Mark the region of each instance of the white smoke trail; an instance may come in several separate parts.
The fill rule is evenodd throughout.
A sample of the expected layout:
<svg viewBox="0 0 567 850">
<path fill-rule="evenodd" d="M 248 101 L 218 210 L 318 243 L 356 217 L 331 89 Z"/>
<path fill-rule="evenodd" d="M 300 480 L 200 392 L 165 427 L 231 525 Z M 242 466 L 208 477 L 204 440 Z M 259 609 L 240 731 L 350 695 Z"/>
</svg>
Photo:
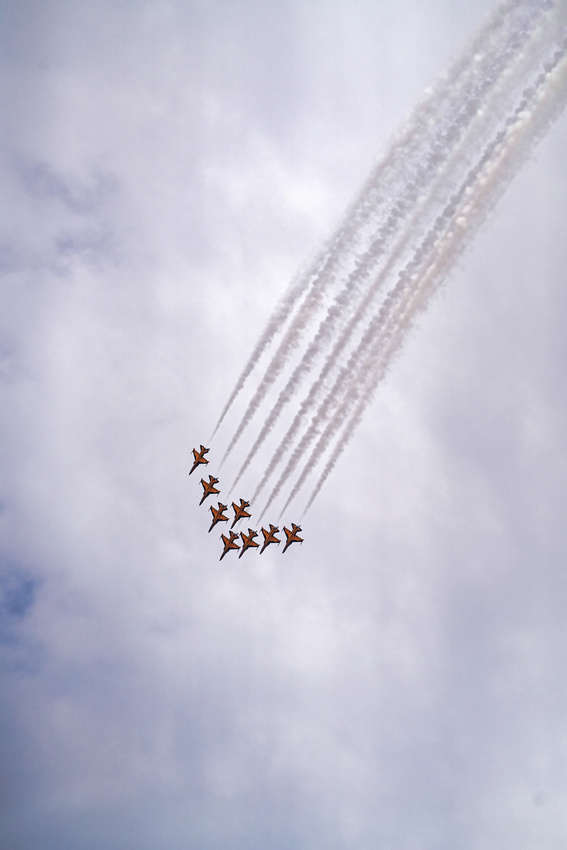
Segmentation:
<svg viewBox="0 0 567 850">
<path fill-rule="evenodd" d="M 341 410 L 343 400 L 349 391 L 356 392 L 356 380 L 353 387 L 353 374 L 371 346 L 374 338 L 382 333 L 388 322 L 391 312 L 391 304 L 400 300 L 408 284 L 406 278 L 401 278 L 393 292 L 389 293 L 377 314 L 373 319 L 360 342 L 338 374 L 332 387 L 322 401 L 309 427 L 294 450 L 271 493 L 263 510 L 262 515 L 273 502 L 301 460 L 307 450 L 328 420 L 334 421 L 333 414 L 337 409 Z M 316 451 L 321 447 L 323 438 L 327 441 L 327 431 L 317 444 Z M 313 453 L 307 465 L 312 465 Z"/>
<path fill-rule="evenodd" d="M 219 418 L 211 437 L 214 437 L 226 415 L 245 384 L 255 365 L 294 309 L 297 303 L 304 293 L 310 279 L 314 273 L 312 268 L 318 264 L 319 256 L 308 269 L 299 271 L 298 275 L 293 280 L 277 306 L 243 370 Z"/>
<path fill-rule="evenodd" d="M 497 9 L 489 22 L 458 61 L 420 105 L 400 135 L 396 137 L 384 159 L 374 169 L 357 201 L 351 208 L 328 251 L 326 259 L 310 285 L 308 293 L 271 361 L 228 447 L 225 458 L 241 436 L 292 353 L 300 345 L 304 331 L 323 305 L 327 290 L 343 257 L 360 237 L 361 226 L 370 216 L 375 217 L 381 206 L 390 206 L 390 217 L 401 226 L 405 212 L 394 195 L 394 203 L 389 200 L 388 185 L 404 179 L 407 186 L 412 184 L 411 168 L 420 170 L 428 147 L 443 151 L 448 122 L 454 120 L 455 103 L 462 102 L 466 86 L 476 79 L 490 49 L 501 50 L 503 45 L 500 30 L 513 20 L 513 13 L 535 15 L 533 5 L 519 0 L 509 0 Z M 281 310 L 270 326 L 270 333 L 262 335 L 262 346 L 257 346 L 255 357 L 260 354 L 282 324 Z M 227 411 L 253 368 L 252 357 L 223 414 Z M 547 1 L 535 10 L 539 14 L 550 5 Z M 432 156 L 438 156 L 434 149 Z"/>
<path fill-rule="evenodd" d="M 363 318 L 395 263 L 406 246 L 417 237 L 425 216 L 423 212 L 444 183 L 444 175 L 440 167 L 445 159 L 444 171 L 455 169 L 454 160 L 466 162 L 466 153 L 462 151 L 460 141 L 472 124 L 481 121 L 478 110 L 490 91 L 502 81 L 504 69 L 514 60 L 533 30 L 535 22 L 551 4 L 546 3 L 537 8 L 530 6 L 524 9 L 520 3 L 514 5 L 525 14 L 515 19 L 507 20 L 509 32 L 488 44 L 484 43 L 482 56 L 475 52 L 472 67 L 469 71 L 468 88 L 453 93 L 453 99 L 459 100 L 450 113 L 445 127 L 437 127 L 429 143 L 430 150 L 411 181 L 399 197 L 388 218 L 374 236 L 369 248 L 352 272 L 322 321 L 313 340 L 279 396 L 237 475 L 233 487 L 239 481 L 286 406 L 299 390 L 301 383 L 314 366 L 318 358 L 356 307 L 358 298 L 367 291 L 356 313 L 356 320 L 349 325 L 350 333 Z M 277 456 L 257 488 L 256 495 L 260 492 L 265 482 L 289 446 L 299 426 L 296 421 L 278 448 Z M 261 389 L 236 433 L 238 439 L 264 396 Z M 343 335 L 326 367 L 328 373 L 348 341 L 350 335 Z M 303 402 L 298 415 L 301 419 L 315 402 L 314 386 L 309 394 L 307 407 Z M 402 233 L 393 249 L 388 250 L 401 229 Z M 377 275 L 380 264 L 386 257 L 386 267 Z M 433 180 L 428 196 L 424 194 Z M 273 381 L 277 376 L 275 369 L 272 373 Z M 475 48 L 480 47 L 476 39 Z"/>
<path fill-rule="evenodd" d="M 374 394 L 377 387 L 403 343 L 419 312 L 424 310 L 459 258 L 488 214 L 535 146 L 564 108 L 567 97 L 567 41 L 564 41 L 531 88 L 525 91 L 525 96 L 495 144 L 495 155 L 485 163 L 484 173 L 480 176 L 476 195 L 463 204 L 458 217 L 463 219 L 455 230 L 447 230 L 445 243 L 438 246 L 438 255 L 424 279 L 401 307 L 396 329 L 388 336 L 386 347 L 382 336 L 372 355 L 373 363 L 366 362 L 367 378 L 363 385 L 355 382 L 350 396 L 341 406 L 327 427 L 284 506 L 283 511 L 295 496 L 341 426 L 342 433 L 304 509 L 304 513 L 308 510 L 353 434 Z M 352 405 L 358 398 L 358 403 L 352 413 Z"/>
<path fill-rule="evenodd" d="M 273 500 L 326 420 L 339 405 L 351 386 L 362 380 L 366 369 L 365 358 L 374 339 L 380 336 L 389 321 L 388 314 L 399 301 L 403 299 L 405 290 L 414 288 L 418 274 L 423 274 L 424 264 L 430 264 L 439 240 L 443 240 L 445 232 L 459 216 L 459 203 L 471 192 L 487 161 L 494 156 L 503 133 L 499 133 L 494 141 L 489 144 L 481 158 L 467 174 L 458 192 L 453 195 L 406 267 L 400 274 L 400 280 L 370 324 L 362 340 L 328 393 L 326 400 L 321 404 L 312 424 L 294 452 L 271 495 L 269 505 Z M 327 387 L 326 381 L 331 365 L 348 341 L 355 323 L 367 316 L 369 300 L 367 297 L 362 303 L 329 357 L 319 377 L 313 386 L 269 464 L 253 498 L 257 496 L 269 478 L 283 454 L 287 451 L 304 418 L 320 399 L 322 393 Z M 412 241 L 416 234 L 409 228 L 406 235 Z M 446 176 L 442 170 L 439 174 L 439 180 L 446 181 Z M 468 142 L 476 143 L 474 134 Z M 386 275 L 391 269 L 387 267 L 383 270 Z M 457 150 L 457 158 L 461 158 L 461 152 Z"/>
</svg>

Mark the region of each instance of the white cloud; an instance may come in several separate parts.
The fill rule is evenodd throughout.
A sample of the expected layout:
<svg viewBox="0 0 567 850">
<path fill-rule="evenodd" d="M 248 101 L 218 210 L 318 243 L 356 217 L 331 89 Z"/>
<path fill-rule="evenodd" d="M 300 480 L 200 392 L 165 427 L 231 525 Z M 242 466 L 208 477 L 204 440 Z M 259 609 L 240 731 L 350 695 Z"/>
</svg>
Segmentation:
<svg viewBox="0 0 567 850">
<path fill-rule="evenodd" d="M 304 545 L 222 560 L 195 475 L 187 477 L 192 446 L 207 438 L 260 329 L 295 268 L 328 232 L 397 122 L 474 28 L 491 4 L 406 3 L 398 9 L 370 3 L 3 4 L 11 48 L 2 59 L 11 119 L 2 129 L 2 176 L 10 206 L 1 238 L 0 479 L 2 558 L 22 569 L 21 593 L 33 581 L 30 605 L 10 621 L 10 641 L 2 646 L 6 697 L 1 722 L 6 800 L 2 839 L 9 846 L 52 848 L 328 847 L 555 848 L 565 834 L 564 537 L 565 462 L 563 233 L 567 206 L 562 176 L 565 122 L 561 121 L 520 176 L 448 287 L 422 321 L 304 525 Z"/>
</svg>

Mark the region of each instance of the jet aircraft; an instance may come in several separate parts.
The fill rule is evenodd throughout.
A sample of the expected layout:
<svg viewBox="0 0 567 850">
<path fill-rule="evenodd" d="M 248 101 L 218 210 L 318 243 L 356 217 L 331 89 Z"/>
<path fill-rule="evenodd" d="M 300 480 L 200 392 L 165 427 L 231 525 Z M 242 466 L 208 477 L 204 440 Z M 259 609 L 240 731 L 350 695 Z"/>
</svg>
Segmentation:
<svg viewBox="0 0 567 850">
<path fill-rule="evenodd" d="M 218 483 L 218 479 L 211 475 L 209 475 L 209 481 L 207 482 L 202 478 L 200 482 L 203 487 L 204 492 L 202 497 L 199 503 L 200 506 L 206 498 L 210 495 L 215 495 L 220 493 L 220 490 L 213 486 Z"/>
<path fill-rule="evenodd" d="M 269 531 L 268 531 L 262 527 L 261 530 L 264 538 L 264 542 L 262 547 L 259 554 L 261 554 L 267 546 L 271 543 L 275 543 L 279 544 L 282 540 L 274 535 L 279 532 L 279 528 L 275 527 L 274 525 L 270 524 Z"/>
<path fill-rule="evenodd" d="M 235 514 L 234 519 L 232 523 L 231 528 L 242 518 L 250 518 L 251 514 L 245 509 L 249 506 L 249 502 L 241 498 L 240 501 L 240 506 L 237 506 L 235 502 L 231 503 Z"/>
<path fill-rule="evenodd" d="M 190 476 L 199 464 L 208 464 L 209 461 L 203 456 L 211 450 L 208 448 L 206 448 L 201 444 L 199 453 L 195 448 L 192 450 L 194 457 L 194 462 L 192 467 L 189 473 Z"/>
<path fill-rule="evenodd" d="M 218 504 L 218 509 L 215 509 L 211 504 L 210 509 L 213 516 L 213 520 L 209 529 L 209 533 L 217 523 L 221 521 L 228 521 L 228 516 L 224 516 L 223 513 L 228 507 L 219 501 Z"/>
<path fill-rule="evenodd" d="M 290 530 L 284 526 L 284 531 L 286 535 L 286 543 L 282 553 L 284 553 L 290 545 L 294 542 L 303 542 L 303 538 L 299 537 L 298 533 L 302 530 L 300 526 L 292 522 L 292 529 Z"/>
<path fill-rule="evenodd" d="M 229 531 L 229 538 L 223 534 L 221 536 L 224 544 L 224 548 L 219 560 L 222 560 L 225 555 L 231 550 L 233 549 L 237 550 L 241 547 L 235 542 L 238 538 L 238 534 L 231 531 Z"/>
<path fill-rule="evenodd" d="M 248 535 L 244 534 L 244 532 L 241 532 L 243 543 L 239 558 L 242 557 L 243 553 L 249 548 L 256 548 L 260 545 L 253 539 L 258 536 L 258 533 L 250 528 L 248 528 Z"/>
</svg>

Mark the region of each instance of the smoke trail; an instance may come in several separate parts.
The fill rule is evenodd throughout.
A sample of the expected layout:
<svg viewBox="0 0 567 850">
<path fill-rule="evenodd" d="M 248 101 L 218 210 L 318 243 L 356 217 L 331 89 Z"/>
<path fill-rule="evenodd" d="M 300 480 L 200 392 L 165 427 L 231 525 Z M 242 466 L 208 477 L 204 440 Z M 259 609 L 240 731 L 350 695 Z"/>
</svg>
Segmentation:
<svg viewBox="0 0 567 850">
<path fill-rule="evenodd" d="M 283 410 L 298 391 L 302 381 L 312 368 L 323 349 L 356 306 L 356 295 L 367 286 L 370 278 L 377 273 L 377 266 L 384 255 L 388 257 L 386 266 L 375 280 L 356 313 L 356 320 L 348 326 L 351 332 L 366 313 L 369 305 L 379 291 L 393 265 L 410 240 L 416 237 L 422 222 L 419 213 L 426 205 L 425 200 L 419 201 L 431 180 L 435 178 L 428 200 L 430 204 L 435 200 L 435 192 L 442 183 L 444 175 L 439 173 L 438 162 L 445 154 L 439 151 L 439 140 L 434 140 L 429 154 L 415 180 L 407 188 L 397 206 L 396 215 L 392 214 L 373 239 L 369 249 L 350 275 L 317 331 L 316 335 L 277 400 L 239 471 L 233 485 L 236 485 L 279 418 Z M 455 166 L 452 160 L 465 158 L 459 146 L 455 147 L 472 120 L 478 118 L 478 108 L 484 95 L 501 80 L 503 70 L 515 57 L 530 35 L 530 27 L 543 11 L 543 7 L 539 9 L 530 8 L 525 19 L 519 20 L 509 34 L 507 44 L 499 44 L 495 57 L 489 57 L 485 49 L 485 62 L 476 63 L 476 90 L 470 91 L 465 101 L 455 112 L 443 138 L 443 148 L 451 149 L 451 156 L 445 170 Z M 255 495 L 259 493 L 274 467 L 287 449 L 299 425 L 295 422 L 278 449 L 278 456 L 258 486 Z M 403 216 L 413 208 L 413 212 L 395 249 L 387 255 L 388 245 L 404 223 Z M 348 336 L 343 336 L 326 367 L 327 373 L 348 341 Z M 307 409 L 314 404 L 314 386 L 309 394 Z M 298 416 L 303 417 L 307 411 L 304 403 Z"/>
<path fill-rule="evenodd" d="M 490 46 L 493 51 L 502 49 L 502 38 L 498 31 L 511 22 L 514 12 L 527 13 L 528 17 L 542 13 L 550 4 L 546 2 L 536 10 L 521 0 L 513 0 L 503 4 L 449 72 L 419 106 L 401 134 L 396 137 L 384 159 L 374 169 L 358 199 L 351 208 L 327 254 L 327 258 L 311 283 L 310 290 L 270 363 L 228 447 L 225 458 L 241 436 L 292 353 L 300 345 L 303 332 L 323 304 L 326 291 L 347 248 L 360 237 L 361 224 L 370 217 L 376 217 L 378 208 L 390 203 L 390 215 L 401 224 L 404 212 L 398 202 L 388 202 L 387 185 L 405 178 L 407 184 L 409 167 L 421 168 L 424 153 L 421 148 L 435 146 L 441 151 L 446 141 L 446 128 L 442 121 L 453 120 L 454 104 L 462 101 L 463 89 L 469 80 L 477 78 Z M 249 365 L 226 407 L 226 413 L 254 365 L 250 360 Z M 278 329 L 281 324 L 281 313 L 270 326 Z"/>
<path fill-rule="evenodd" d="M 375 337 L 380 338 L 380 334 L 387 325 L 392 309 L 392 303 L 400 301 L 407 286 L 407 280 L 401 276 L 399 282 L 387 296 L 378 313 L 372 320 L 363 337 L 345 365 L 341 369 L 333 385 L 321 403 L 309 427 L 290 457 L 286 466 L 280 476 L 263 510 L 262 515 L 273 502 L 311 444 L 317 436 L 321 429 L 337 408 L 341 409 L 341 400 L 353 385 L 353 374 L 370 348 Z M 321 439 L 317 446 L 321 445 Z"/>
<path fill-rule="evenodd" d="M 301 270 L 291 283 L 274 312 L 256 345 L 239 378 L 223 410 L 212 434 L 211 439 L 217 432 L 228 411 L 243 388 L 249 376 L 263 353 L 295 307 L 301 297 L 313 274 L 313 268 L 318 262 L 319 257 L 306 271 Z"/>
<path fill-rule="evenodd" d="M 424 310 L 500 196 L 529 155 L 535 145 L 564 108 L 567 95 L 567 40 L 564 40 L 531 87 L 525 91 L 524 97 L 495 142 L 495 156 L 484 164 L 486 173 L 479 175 L 479 190 L 476 197 L 463 204 L 460 217 L 466 218 L 455 230 L 447 230 L 445 244 L 438 247 L 438 256 L 428 273 L 400 311 L 397 323 L 397 330 L 390 335 L 388 344 L 384 349 L 384 338 L 380 339 L 372 355 L 374 362 L 366 365 L 368 377 L 362 386 L 355 383 L 350 396 L 340 407 L 312 454 L 283 509 L 291 502 L 335 434 L 345 422 L 339 441 L 309 499 L 303 513 L 309 508 L 352 436 L 374 394 L 375 390 L 404 341 L 418 313 Z M 350 404 L 358 398 L 358 404 L 349 417 Z"/>
<path fill-rule="evenodd" d="M 350 402 L 364 392 L 363 375 L 369 375 L 371 380 L 376 365 L 373 361 L 380 355 L 385 342 L 393 335 L 395 343 L 389 357 L 399 348 L 417 310 L 424 298 L 423 291 L 430 297 L 446 276 L 484 219 L 488 211 L 522 163 L 524 156 L 521 147 L 515 161 L 510 162 L 518 143 L 517 138 L 521 124 L 525 125 L 524 133 L 531 135 L 527 142 L 528 153 L 534 143 L 533 134 L 536 129 L 540 105 L 538 101 L 546 97 L 545 84 L 554 96 L 554 88 L 549 86 L 549 78 L 566 50 L 563 45 L 546 69 L 526 92 L 515 112 L 482 158 L 475 176 L 478 187 L 475 198 L 471 190 L 471 180 L 454 198 L 445 218 L 450 218 L 441 237 L 437 239 L 432 258 L 427 255 L 427 266 L 420 280 L 416 274 L 405 275 L 399 282 L 392 302 L 396 305 L 394 314 L 388 317 L 387 324 L 380 328 L 379 316 L 373 320 L 347 370 L 343 371 L 320 409 L 304 439 L 288 464 L 270 498 L 271 502 L 297 463 L 302 453 L 328 419 L 331 411 L 338 408 L 334 418 L 325 430 L 310 458 L 298 483 L 292 492 L 291 499 L 315 465 L 344 419 Z M 366 359 L 369 340 L 377 332 L 377 341 Z M 413 287 L 411 281 L 417 278 L 419 282 Z M 406 303 L 418 302 L 410 309 Z M 353 359 L 359 359 L 358 367 L 352 363 Z M 466 215 L 473 216 L 469 226 Z M 347 372 L 353 373 L 348 380 Z M 529 133 L 532 124 L 535 128 Z M 339 400 L 346 394 L 344 401 Z"/>
<path fill-rule="evenodd" d="M 389 234 L 385 234 L 385 227 L 370 249 L 360 262 L 355 272 L 350 275 L 345 286 L 321 323 L 314 338 L 291 375 L 264 423 L 260 432 L 232 484 L 236 485 L 279 418 L 285 407 L 295 395 L 303 379 L 311 370 L 320 354 L 333 335 L 356 305 L 355 297 L 359 288 L 366 283 L 370 274 L 374 271 L 376 246 L 385 243 Z M 373 296 L 384 278 L 381 274 L 371 291 Z M 261 483 L 255 495 L 263 488 Z M 392 264 L 389 259 L 387 269 Z M 363 303 L 368 302 L 368 296 Z"/>
<path fill-rule="evenodd" d="M 388 310 L 404 296 L 404 289 L 413 287 L 419 271 L 423 274 L 423 265 L 431 262 L 430 258 L 438 240 L 443 238 L 444 231 L 451 226 L 451 221 L 458 216 L 459 206 L 464 196 L 471 192 L 475 182 L 485 165 L 494 154 L 502 137 L 501 132 L 487 147 L 483 156 L 468 172 L 458 192 L 454 193 L 405 268 L 400 274 L 400 280 L 377 315 L 372 321 L 361 342 L 329 392 L 326 401 L 321 405 L 312 425 L 291 458 L 268 502 L 270 504 L 316 434 L 318 428 L 339 404 L 344 393 L 348 392 L 349 386 L 357 382 L 365 366 L 364 359 L 374 338 L 380 334 L 388 319 Z M 271 460 L 254 494 L 254 499 L 264 487 L 281 458 L 285 454 L 309 410 L 316 405 L 326 385 L 326 379 L 332 366 L 349 340 L 356 324 L 366 317 L 371 299 L 372 289 L 360 305 L 355 315 L 336 344 L 319 377 L 310 390 L 299 411 Z M 395 251 L 375 284 L 374 289 L 386 278 L 397 260 Z M 415 239 L 416 233 L 409 226 L 402 238 L 402 244 Z M 451 161 L 445 168 L 451 176 L 456 169 Z M 466 163 L 466 159 L 458 149 L 455 155 L 456 159 Z M 443 169 L 438 175 L 438 181 L 447 180 Z M 473 134 L 468 141 L 474 145 L 477 139 Z"/>
</svg>

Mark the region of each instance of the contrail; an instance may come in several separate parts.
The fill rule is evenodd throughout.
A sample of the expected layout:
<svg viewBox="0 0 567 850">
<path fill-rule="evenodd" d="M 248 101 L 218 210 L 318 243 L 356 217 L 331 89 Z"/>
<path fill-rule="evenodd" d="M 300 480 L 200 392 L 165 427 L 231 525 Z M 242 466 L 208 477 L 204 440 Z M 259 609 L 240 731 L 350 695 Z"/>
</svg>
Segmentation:
<svg viewBox="0 0 567 850">
<path fill-rule="evenodd" d="M 412 286 L 413 275 L 399 281 L 395 300 L 397 312 L 381 328 L 378 316 L 371 324 L 354 359 L 361 361 L 358 366 L 351 362 L 342 372 L 289 463 L 273 491 L 268 504 L 272 502 L 300 459 L 302 453 L 324 425 L 333 409 L 338 410 L 321 437 L 288 501 L 293 498 L 309 473 L 314 467 L 346 416 L 349 403 L 365 392 L 361 372 L 370 376 L 373 388 L 376 383 L 372 377 L 377 365 L 371 361 L 378 359 L 379 373 L 382 377 L 394 351 L 399 348 L 426 291 L 428 300 L 452 268 L 490 209 L 523 162 L 526 154 L 532 149 L 542 107 L 540 100 L 554 99 L 556 86 L 550 81 L 565 52 L 563 45 L 547 68 L 525 93 L 513 116 L 507 120 L 505 130 L 501 131 L 484 155 L 474 176 L 478 187 L 475 195 L 467 193 L 474 181 L 469 181 L 454 198 L 446 215 L 449 220 L 433 251 L 433 260 L 427 255 L 428 268 L 417 284 Z M 389 355 L 382 367 L 382 349 L 390 334 L 395 341 L 388 346 Z M 377 339 L 373 349 L 366 358 L 369 340 L 376 334 Z M 415 305 L 410 309 L 404 306 L 407 300 Z M 356 378 L 350 381 L 347 376 L 354 373 Z M 522 147 L 522 142 L 527 134 L 526 142 Z M 399 329 L 395 333 L 396 319 Z M 341 405 L 343 394 L 347 398 Z M 387 325 L 394 325 L 393 332 Z"/>
<path fill-rule="evenodd" d="M 304 331 L 323 305 L 330 282 L 334 280 L 338 265 L 352 254 L 354 245 L 361 236 L 362 226 L 370 219 L 376 219 L 380 207 L 390 208 L 390 217 L 400 224 L 403 220 L 404 211 L 397 195 L 390 199 L 387 185 L 402 180 L 411 184 L 409 172 L 417 168 L 419 174 L 427 147 L 431 148 L 430 157 L 440 157 L 447 144 L 447 121 L 454 122 L 455 102 L 463 104 L 462 89 L 479 78 L 489 48 L 502 51 L 501 29 L 514 23 L 513 13 L 517 11 L 526 31 L 532 18 L 541 13 L 550 5 L 549 0 L 534 11 L 533 6 L 519 0 L 513 0 L 502 5 L 460 58 L 419 105 L 412 118 L 394 140 L 387 154 L 372 172 L 357 200 L 351 207 L 337 233 L 319 257 L 327 256 L 316 272 L 313 268 L 307 287 L 309 291 L 272 359 L 227 449 L 225 458 L 239 439 L 291 355 L 300 346 Z M 281 309 L 274 315 L 248 363 L 222 414 L 220 422 L 243 386 L 258 358 L 281 327 L 286 317 Z M 300 278 L 294 292 L 300 295 L 305 276 Z M 520 13 L 527 15 L 525 22 Z"/>
<path fill-rule="evenodd" d="M 326 380 L 333 366 L 348 343 L 357 325 L 367 318 L 370 305 L 377 292 L 388 278 L 407 243 L 414 242 L 419 230 L 422 208 L 416 211 L 417 224 L 411 220 L 402 237 L 390 255 L 388 262 L 380 273 L 373 286 L 359 305 L 355 315 L 344 330 L 327 360 L 319 377 L 311 387 L 292 423 L 272 458 L 254 494 L 253 499 L 261 492 L 278 463 L 289 448 L 305 417 L 318 402 L 326 386 Z M 435 221 L 433 226 L 403 273 L 405 279 L 404 286 L 413 286 L 412 281 L 440 235 L 455 211 L 459 195 L 453 195 L 442 214 Z M 352 358 L 341 374 L 342 380 L 335 383 L 329 393 L 336 405 L 340 400 L 340 392 L 345 392 L 351 382 L 356 381 L 357 369 L 356 360 L 362 358 L 363 350 L 359 347 L 353 362 Z M 471 157 L 458 146 L 453 152 L 453 157 L 437 175 L 437 179 L 430 191 L 434 197 L 437 183 L 447 183 L 447 174 L 452 175 L 459 170 L 456 165 L 464 166 Z M 371 325 L 364 339 L 366 348 L 384 320 L 383 309 Z M 460 194 L 468 190 L 485 158 L 474 169 L 469 169 Z M 477 148 L 477 129 L 472 126 L 470 134 L 462 144 L 474 146 L 475 155 Z M 275 418 L 273 410 L 254 447 L 256 447 L 266 428 Z M 294 454 L 294 462 L 290 462 L 283 477 L 288 475 L 298 459 L 297 450 Z M 494 146 L 494 141 L 487 149 L 485 157 L 489 156 Z M 284 482 L 280 478 L 279 487 Z M 293 376 L 297 378 L 297 369 Z"/>
<path fill-rule="evenodd" d="M 283 410 L 299 390 L 302 382 L 314 365 L 328 343 L 356 308 L 357 298 L 367 290 L 365 298 L 356 313 L 357 320 L 348 327 L 354 329 L 387 278 L 387 274 L 407 244 L 418 235 L 417 231 L 423 224 L 418 212 L 425 207 L 424 197 L 430 202 L 443 181 L 443 173 L 439 174 L 439 166 L 443 159 L 449 160 L 446 171 L 455 159 L 465 160 L 459 141 L 479 118 L 478 110 L 483 98 L 501 82 L 503 69 L 515 59 L 519 51 L 531 34 L 530 29 L 545 9 L 531 7 L 521 10 L 528 13 L 517 20 L 508 21 L 510 31 L 504 44 L 502 38 L 489 45 L 484 42 L 482 57 L 478 52 L 478 37 L 469 52 L 473 58 L 468 73 L 470 77 L 468 91 L 449 92 L 459 101 L 459 108 L 449 112 L 447 126 L 437 126 L 436 131 L 429 143 L 430 150 L 410 183 L 394 205 L 386 221 L 380 226 L 367 251 L 358 262 L 320 324 L 316 334 L 278 398 L 232 484 L 236 485 L 276 423 Z M 269 386 L 277 377 L 277 370 L 266 376 L 235 434 L 234 443 L 239 438 L 265 395 Z M 401 229 L 402 233 L 395 249 L 388 254 L 389 247 Z M 289 441 L 288 436 L 281 445 L 277 456 L 286 452 Z M 334 360 L 344 347 L 345 340 L 335 349 Z M 385 266 L 377 277 L 377 272 L 384 257 L 388 258 Z M 433 180 L 428 196 L 422 195 Z M 260 491 L 267 476 L 265 475 L 256 492 Z M 368 292 L 368 285 L 373 277 L 375 281 Z M 305 405 L 301 406 L 301 415 L 305 415 Z M 499 27 L 504 22 L 496 15 Z M 510 7 L 521 8 L 520 2 Z M 295 337 L 290 345 L 297 345 Z M 295 433 L 297 425 L 290 430 Z"/>
<path fill-rule="evenodd" d="M 307 272 L 300 271 L 297 277 L 291 283 L 265 328 L 242 372 L 222 412 L 211 436 L 214 437 L 232 404 L 244 386 L 255 365 L 271 342 L 302 295 L 311 275 Z"/>
<path fill-rule="evenodd" d="M 567 0 L 508 0 L 502 4 L 448 72 L 429 91 L 375 167 L 339 227 L 305 271 L 298 274 L 270 320 L 223 411 L 215 432 L 261 358 L 276 338 L 280 337 L 228 446 L 225 457 L 238 442 L 293 355 L 300 350 L 297 364 L 290 370 L 236 477 L 238 482 L 291 401 L 301 392 L 304 398 L 270 460 L 252 498 L 256 497 L 271 479 L 278 465 L 291 453 L 270 494 L 264 511 L 270 506 L 299 467 L 299 475 L 291 491 L 283 492 L 285 510 L 323 459 L 327 461 L 303 512 L 309 508 L 348 442 L 418 316 L 444 282 L 490 212 L 539 139 L 561 112 L 567 93 L 567 38 Z M 318 367 L 316 380 L 307 378 Z"/>
<path fill-rule="evenodd" d="M 378 313 L 373 319 L 360 342 L 338 374 L 333 385 L 321 403 L 309 427 L 290 457 L 263 510 L 262 515 L 273 502 L 309 447 L 337 408 L 342 409 L 341 403 L 344 397 L 352 387 L 356 387 L 356 382 L 352 380 L 353 373 L 370 348 L 375 337 L 381 338 L 381 334 L 388 323 L 391 311 L 391 302 L 399 301 L 407 285 L 406 280 L 401 278 L 395 288 L 386 298 Z M 328 440 L 328 435 L 326 430 L 317 445 L 317 452 L 322 444 L 326 444 Z M 313 463 L 311 458 L 307 465 L 310 470 Z"/>
<path fill-rule="evenodd" d="M 350 394 L 329 423 L 284 506 L 283 511 L 295 496 L 338 430 L 343 426 L 342 434 L 306 506 L 304 513 L 312 503 L 353 434 L 374 394 L 375 390 L 404 341 L 418 313 L 423 311 L 498 199 L 532 151 L 533 147 L 563 110 L 567 96 L 567 39 L 565 39 L 531 87 L 525 91 L 523 99 L 494 144 L 493 156 L 485 161 L 479 177 L 479 187 L 476 196 L 462 205 L 458 212 L 465 220 L 454 230 L 449 229 L 437 250 L 438 255 L 428 272 L 398 310 L 397 327 L 387 340 L 380 339 L 371 356 L 373 364 L 366 363 L 368 377 L 362 385 L 355 382 Z M 358 403 L 353 413 L 349 413 L 353 404 L 358 398 Z"/>
</svg>

